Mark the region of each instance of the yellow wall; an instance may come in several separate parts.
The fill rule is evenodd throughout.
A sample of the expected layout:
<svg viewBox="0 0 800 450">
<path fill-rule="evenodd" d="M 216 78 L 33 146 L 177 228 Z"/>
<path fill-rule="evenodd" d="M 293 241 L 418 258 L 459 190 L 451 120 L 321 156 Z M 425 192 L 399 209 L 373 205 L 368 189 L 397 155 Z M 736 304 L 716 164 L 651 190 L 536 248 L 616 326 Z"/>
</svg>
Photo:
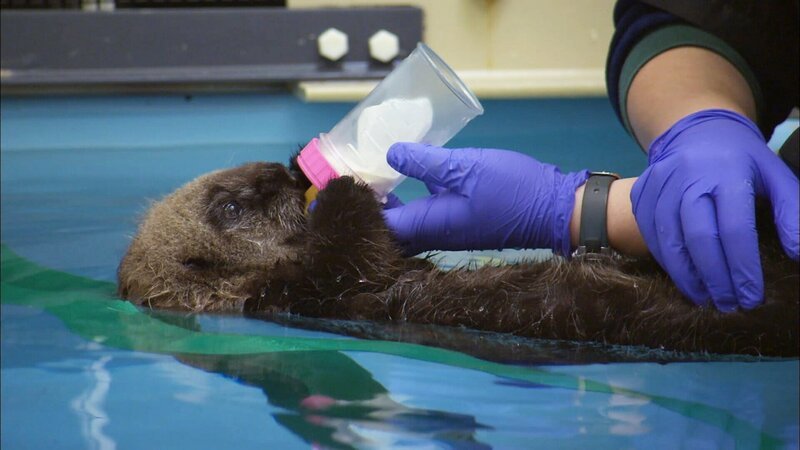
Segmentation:
<svg viewBox="0 0 800 450">
<path fill-rule="evenodd" d="M 287 0 L 289 8 L 362 6 L 375 5 L 408 5 L 420 7 L 424 12 L 424 40 L 452 66 L 472 89 L 481 97 L 519 97 L 565 95 L 605 95 L 603 72 L 606 55 L 613 30 L 612 15 L 614 0 Z M 309 99 L 337 99 L 337 91 L 343 92 L 339 98 L 358 98 L 371 83 L 302 83 L 299 90 Z"/>
<path fill-rule="evenodd" d="M 613 31 L 612 16 L 613 0 L 498 0 L 492 2 L 490 26 L 490 67 L 501 69 L 574 68 L 603 68 L 608 47 Z"/>
</svg>

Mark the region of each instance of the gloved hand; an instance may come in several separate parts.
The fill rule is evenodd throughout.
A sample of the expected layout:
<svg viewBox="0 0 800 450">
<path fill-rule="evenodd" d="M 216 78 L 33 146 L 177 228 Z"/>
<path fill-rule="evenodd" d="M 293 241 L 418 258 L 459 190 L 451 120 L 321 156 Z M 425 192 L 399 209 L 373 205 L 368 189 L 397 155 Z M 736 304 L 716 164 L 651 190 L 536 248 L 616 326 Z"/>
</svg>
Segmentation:
<svg viewBox="0 0 800 450">
<path fill-rule="evenodd" d="M 531 157 L 513 151 L 469 148 L 463 149 L 449 149 L 409 143 L 393 144 L 388 153 L 387 160 L 394 169 L 406 175 L 422 180 L 432 195 L 403 205 L 393 200 L 384 212 L 387 222 L 409 254 L 415 254 L 427 250 L 469 250 L 515 248 L 550 248 L 558 253 L 568 255 L 571 247 L 569 225 L 574 204 L 575 191 L 589 177 L 586 171 L 563 174 L 555 166 L 541 163 Z"/>
<path fill-rule="evenodd" d="M 746 118 L 727 110 L 707 110 L 694 113 L 680 120 L 651 144 L 649 151 L 649 166 L 634 184 L 631 197 L 637 223 L 652 255 L 670 275 L 682 292 L 698 304 L 706 304 L 711 299 L 719 310 L 752 309 L 762 302 L 764 289 L 762 271 L 758 251 L 754 206 L 756 196 L 770 199 L 780 240 L 787 255 L 796 260 L 800 241 L 798 180 L 787 166 L 767 146 L 758 128 Z"/>
</svg>

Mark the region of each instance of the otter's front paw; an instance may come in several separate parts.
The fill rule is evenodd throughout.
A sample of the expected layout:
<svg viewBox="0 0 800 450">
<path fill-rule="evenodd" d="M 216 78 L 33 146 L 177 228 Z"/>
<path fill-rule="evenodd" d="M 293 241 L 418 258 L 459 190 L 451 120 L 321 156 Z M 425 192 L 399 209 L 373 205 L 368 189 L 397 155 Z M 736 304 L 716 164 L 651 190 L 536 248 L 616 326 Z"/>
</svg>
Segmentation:
<svg viewBox="0 0 800 450">
<path fill-rule="evenodd" d="M 376 203 L 374 193 L 368 185 L 356 181 L 353 177 L 347 176 L 344 176 L 331 180 L 328 184 L 319 194 L 317 199 L 318 206 L 327 203 L 344 204 L 351 205 L 355 202 L 362 203 Z"/>
<path fill-rule="evenodd" d="M 355 181 L 352 177 L 344 176 L 331 180 L 328 184 L 318 195 L 316 205 L 313 212 L 315 216 L 326 216 L 333 215 L 340 219 L 350 215 L 359 216 L 375 211 L 380 211 L 381 207 L 375 198 L 374 193 L 368 185 Z"/>
<path fill-rule="evenodd" d="M 382 207 L 375 198 L 374 193 L 367 185 L 356 181 L 351 177 L 345 176 L 330 181 L 326 187 L 318 194 L 316 205 L 310 215 L 310 222 L 312 229 L 321 232 L 336 230 L 343 230 L 349 233 L 360 230 L 377 230 L 385 228 L 383 224 Z"/>
</svg>

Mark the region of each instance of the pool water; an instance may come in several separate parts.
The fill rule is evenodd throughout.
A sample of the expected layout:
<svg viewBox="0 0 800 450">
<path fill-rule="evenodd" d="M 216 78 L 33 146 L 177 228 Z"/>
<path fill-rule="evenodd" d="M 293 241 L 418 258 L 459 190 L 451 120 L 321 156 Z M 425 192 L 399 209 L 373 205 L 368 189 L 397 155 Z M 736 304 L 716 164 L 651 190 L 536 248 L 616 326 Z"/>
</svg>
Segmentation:
<svg viewBox="0 0 800 450">
<path fill-rule="evenodd" d="M 269 322 L 233 316 L 158 314 L 141 311 L 114 297 L 115 269 L 147 204 L 203 172 L 255 160 L 286 161 L 297 147 L 331 126 L 351 108 L 351 104 L 305 104 L 287 94 L 244 95 L 2 98 L 2 308 L 2 344 L 0 444 L 3 448 L 113 449 L 118 448 L 264 449 L 327 448 L 519 449 L 538 448 L 646 449 L 799 448 L 798 359 L 726 358 L 507 339 L 496 336 L 467 337 L 494 346 L 481 355 L 477 345 L 469 353 L 393 340 L 391 333 L 377 334 L 391 340 L 365 340 L 331 333 L 332 327 Z M 636 175 L 646 161 L 624 134 L 605 99 L 485 101 L 485 115 L 475 120 L 449 145 L 513 148 L 572 171 L 584 167 Z M 424 186 L 408 181 L 397 192 L 406 199 L 424 194 Z M 477 258 L 527 256 L 512 252 L 478 254 Z M 477 257 L 473 254 L 447 254 L 448 262 Z"/>
</svg>

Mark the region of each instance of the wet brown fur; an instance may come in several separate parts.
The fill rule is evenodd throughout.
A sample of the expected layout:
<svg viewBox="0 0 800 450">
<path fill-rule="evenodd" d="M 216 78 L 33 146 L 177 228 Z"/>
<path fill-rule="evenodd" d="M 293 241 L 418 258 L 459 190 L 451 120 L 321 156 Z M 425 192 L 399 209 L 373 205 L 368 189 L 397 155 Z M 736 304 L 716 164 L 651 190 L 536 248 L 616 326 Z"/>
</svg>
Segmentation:
<svg viewBox="0 0 800 450">
<path fill-rule="evenodd" d="M 440 270 L 424 259 L 404 258 L 383 221 L 381 209 L 369 188 L 345 177 L 333 181 L 319 195 L 316 207 L 306 219 L 303 209 L 303 195 L 308 183 L 296 168 L 272 163 L 254 163 L 200 177 L 154 205 L 146 216 L 118 270 L 120 296 L 148 307 L 200 311 L 251 311 L 382 322 L 393 321 L 454 326 L 540 338 L 641 345 L 672 350 L 783 356 L 798 356 L 798 304 L 800 300 L 798 265 L 784 256 L 770 227 L 761 230 L 762 256 L 766 287 L 765 304 L 753 310 L 723 314 L 711 307 L 697 307 L 683 297 L 660 269 L 651 261 L 604 258 L 596 261 L 562 259 L 469 269 Z"/>
</svg>

